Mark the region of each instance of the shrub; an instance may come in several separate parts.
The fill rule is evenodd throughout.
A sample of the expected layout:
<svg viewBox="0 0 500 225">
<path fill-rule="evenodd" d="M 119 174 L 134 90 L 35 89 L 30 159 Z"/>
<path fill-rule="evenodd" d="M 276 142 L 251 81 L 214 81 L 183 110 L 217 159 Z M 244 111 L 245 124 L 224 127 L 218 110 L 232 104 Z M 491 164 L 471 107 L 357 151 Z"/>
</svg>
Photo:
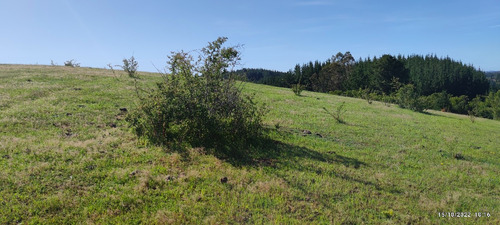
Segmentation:
<svg viewBox="0 0 500 225">
<path fill-rule="evenodd" d="M 333 113 L 329 111 L 324 107 L 322 108 L 330 115 L 339 123 L 345 123 L 343 116 L 346 111 L 348 111 L 344 108 L 345 106 L 345 102 L 342 102 L 342 103 L 338 105 Z"/>
<path fill-rule="evenodd" d="M 342 91 L 340 90 L 335 90 L 333 91 L 329 91 L 328 94 L 334 95 L 338 95 L 338 96 L 342 95 Z"/>
<path fill-rule="evenodd" d="M 372 90 L 368 89 L 364 89 L 361 93 L 362 96 L 361 97 L 366 100 L 369 104 L 372 104 L 374 98 L 373 94 L 377 95 L 374 93 L 370 91 Z"/>
<path fill-rule="evenodd" d="M 305 87 L 299 83 L 297 84 L 295 84 L 291 85 L 291 89 L 294 93 L 295 95 L 300 96 L 302 91 L 306 88 Z"/>
<path fill-rule="evenodd" d="M 490 92 L 490 93 L 486 99 L 486 103 L 490 106 L 493 119 L 499 120 L 500 118 L 500 90 L 496 92 Z"/>
<path fill-rule="evenodd" d="M 147 95 L 140 103 L 139 110 L 127 118 L 133 127 L 138 136 L 143 137 L 155 144 L 164 145 L 172 147 L 204 147 L 215 150 L 221 153 L 231 153 L 249 143 L 253 139 L 260 136 L 262 127 L 261 121 L 264 111 L 258 108 L 251 97 L 242 95 L 231 76 L 224 78 L 227 74 L 227 68 L 236 64 L 240 58 L 240 54 L 237 50 L 239 46 L 227 47 L 222 46 L 228 38 L 219 38 L 202 49 L 199 59 L 195 62 L 190 54 L 183 52 L 172 53 L 169 58 L 170 74 L 164 74 L 164 81 L 157 84 L 157 88 Z"/>
<path fill-rule="evenodd" d="M 80 63 L 77 63 L 76 60 L 72 59 L 70 60 L 68 60 L 64 62 L 64 65 L 70 67 L 80 67 Z"/>
<path fill-rule="evenodd" d="M 448 111 L 449 111 L 450 107 L 450 99 L 449 101 L 450 96 L 446 91 L 442 91 L 444 92 L 434 93 L 428 97 L 429 104 L 428 107 L 435 110 Z"/>
<path fill-rule="evenodd" d="M 416 91 L 415 87 L 411 84 L 407 84 L 399 89 L 396 95 L 397 102 L 400 107 L 410 109 L 414 111 L 421 112 L 425 111 L 427 104 L 428 106 L 427 99 L 424 97 L 419 95 Z"/>
<path fill-rule="evenodd" d="M 451 111 L 455 113 L 463 114 L 467 114 L 468 112 L 468 97 L 464 95 L 462 95 L 458 97 L 450 97 Z"/>
<path fill-rule="evenodd" d="M 133 55 L 130 59 L 123 59 L 123 66 L 120 67 L 132 78 L 136 78 L 136 74 L 138 66 L 138 62 L 135 59 Z"/>
<path fill-rule="evenodd" d="M 472 112 L 474 116 L 475 116 L 492 119 L 493 117 L 492 111 L 491 109 L 486 102 L 486 100 L 483 100 L 482 97 L 478 96 L 470 101 L 469 101 L 468 105 L 469 111 L 469 116 Z"/>
</svg>

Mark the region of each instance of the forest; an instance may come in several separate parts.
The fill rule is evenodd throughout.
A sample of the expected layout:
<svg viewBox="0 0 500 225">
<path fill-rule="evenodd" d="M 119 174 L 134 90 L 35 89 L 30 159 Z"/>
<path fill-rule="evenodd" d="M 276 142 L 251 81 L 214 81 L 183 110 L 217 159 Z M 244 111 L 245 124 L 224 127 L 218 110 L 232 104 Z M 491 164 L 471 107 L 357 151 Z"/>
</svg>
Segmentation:
<svg viewBox="0 0 500 225">
<path fill-rule="evenodd" d="M 367 99 L 369 101 L 375 100 L 398 104 L 403 107 L 421 111 L 432 109 L 495 119 L 500 119 L 500 73 L 496 72 L 486 73 L 462 62 L 454 60 L 448 57 L 440 58 L 435 55 L 425 55 L 395 56 L 386 54 L 382 56 L 355 60 L 350 52 L 339 53 L 324 61 L 313 61 L 303 64 L 298 64 L 287 72 L 283 72 L 260 69 L 241 69 L 234 72 L 241 79 L 257 83 L 282 87 L 291 87 L 295 85 L 304 90 L 334 94 Z"/>
</svg>

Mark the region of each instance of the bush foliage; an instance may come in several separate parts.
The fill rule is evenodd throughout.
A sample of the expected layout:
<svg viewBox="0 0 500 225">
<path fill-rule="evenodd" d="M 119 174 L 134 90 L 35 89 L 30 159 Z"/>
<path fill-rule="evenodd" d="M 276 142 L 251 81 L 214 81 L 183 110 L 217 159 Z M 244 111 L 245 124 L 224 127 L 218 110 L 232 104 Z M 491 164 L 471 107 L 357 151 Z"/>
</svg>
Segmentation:
<svg viewBox="0 0 500 225">
<path fill-rule="evenodd" d="M 131 58 L 127 59 L 123 59 L 123 66 L 119 66 L 132 78 L 136 78 L 136 74 L 138 66 L 138 62 L 135 59 L 133 55 Z"/>
<path fill-rule="evenodd" d="M 295 95 L 300 96 L 302 92 L 305 88 L 304 86 L 299 83 L 297 84 L 295 84 L 291 85 L 291 89 L 294 93 Z"/>
<path fill-rule="evenodd" d="M 427 103 L 426 104 L 427 100 L 425 97 L 419 95 L 416 91 L 416 90 L 415 86 L 411 84 L 407 84 L 399 89 L 396 94 L 396 97 L 398 104 L 401 108 L 405 108 L 413 110 L 413 111 L 422 112 L 426 109 Z"/>
<path fill-rule="evenodd" d="M 193 56 L 185 52 L 173 52 L 169 59 L 169 66 L 170 74 L 164 74 L 164 81 L 157 84 L 157 88 L 150 93 L 141 101 L 139 110 L 128 118 L 138 135 L 145 138 L 155 144 L 182 147 L 204 147 L 227 153 L 240 149 L 261 134 L 262 126 L 261 121 L 264 111 L 257 107 L 250 96 L 243 95 L 240 88 L 236 87 L 236 81 L 227 73 L 227 69 L 236 65 L 240 59 L 239 46 L 222 47 L 228 38 L 219 38 L 201 50 L 196 62 Z"/>
</svg>

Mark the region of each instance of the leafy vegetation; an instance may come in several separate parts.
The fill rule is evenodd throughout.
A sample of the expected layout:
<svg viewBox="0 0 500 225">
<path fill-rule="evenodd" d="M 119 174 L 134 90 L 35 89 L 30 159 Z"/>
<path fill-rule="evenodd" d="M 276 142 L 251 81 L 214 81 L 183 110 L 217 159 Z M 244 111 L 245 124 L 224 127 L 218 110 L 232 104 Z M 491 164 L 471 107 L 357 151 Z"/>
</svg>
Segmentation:
<svg viewBox="0 0 500 225">
<path fill-rule="evenodd" d="M 261 120 L 264 110 L 259 109 L 250 96 L 243 96 L 231 77 L 225 78 L 227 68 L 236 64 L 240 58 L 237 47 L 222 47 L 227 38 L 219 38 L 201 50 L 201 54 L 199 62 L 193 62 L 193 57 L 187 53 L 183 52 L 174 53 L 169 58 L 170 74 L 164 74 L 164 80 L 158 83 L 156 88 L 141 100 L 138 112 L 128 117 L 138 135 L 146 138 L 153 143 L 171 147 L 189 144 L 189 147 L 204 147 L 226 155 L 233 155 L 242 148 L 248 148 L 250 141 L 261 136 L 262 129 Z"/>
<path fill-rule="evenodd" d="M 305 89 L 304 86 L 299 83 L 297 84 L 293 84 L 291 87 L 291 89 L 295 95 L 300 96 L 303 90 Z"/>
<path fill-rule="evenodd" d="M 132 57 L 128 59 L 123 59 L 123 65 L 120 67 L 132 78 L 136 78 L 136 75 L 138 67 L 138 63 L 135 59 L 134 56 L 130 56 Z M 109 64 L 108 66 L 112 69 L 112 68 Z"/>
<path fill-rule="evenodd" d="M 254 102 L 269 105 L 269 112 L 262 118 L 268 140 L 256 146 L 248 161 L 231 160 L 209 154 L 203 148 L 190 148 L 185 153 L 146 144 L 133 134 L 124 118 L 142 104 L 136 100 L 134 81 L 126 76 L 116 76 L 109 70 L 44 66 L 24 66 L 0 65 L 0 224 L 113 224 L 128 223 L 163 224 L 169 223 L 180 224 L 269 223 L 292 224 L 499 224 L 500 152 L 500 122 L 477 117 L 472 124 L 467 116 L 430 110 L 425 115 L 396 107 L 388 107 L 376 101 L 369 105 L 365 100 L 304 91 L 299 98 L 288 89 L 245 83 L 243 93 L 255 95 Z M 139 85 L 148 91 L 164 80 L 160 75 L 140 72 Z M 345 124 L 340 124 L 321 107 L 334 108 L 345 101 Z M 472 212 L 471 218 L 441 218 L 437 212 Z M 490 213 L 490 216 L 476 217 L 475 212 Z"/>
</svg>

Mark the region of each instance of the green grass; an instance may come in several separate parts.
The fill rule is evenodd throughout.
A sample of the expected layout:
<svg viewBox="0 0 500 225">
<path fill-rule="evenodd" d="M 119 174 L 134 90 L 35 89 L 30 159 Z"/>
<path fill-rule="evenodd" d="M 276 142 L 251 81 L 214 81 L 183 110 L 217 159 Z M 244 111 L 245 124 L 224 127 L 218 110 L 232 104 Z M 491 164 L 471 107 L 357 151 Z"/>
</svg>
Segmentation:
<svg viewBox="0 0 500 225">
<path fill-rule="evenodd" d="M 254 94 L 258 104 L 266 104 L 269 110 L 264 120 L 270 140 L 257 149 L 250 160 L 219 159 L 200 149 L 192 149 L 185 153 L 173 152 L 162 148 L 144 145 L 131 131 L 124 119 L 126 115 L 120 108 L 135 109 L 137 101 L 133 80 L 124 73 L 98 69 L 40 66 L 0 65 L 0 224 L 75 223 L 105 224 L 128 223 L 162 224 L 169 223 L 217 223 L 337 224 L 500 224 L 500 122 L 478 118 L 473 124 L 467 116 L 438 112 L 418 113 L 377 102 L 370 104 L 363 100 L 304 91 L 301 96 L 295 96 L 291 90 L 247 83 L 243 91 Z M 141 87 L 152 87 L 160 78 L 157 74 L 139 73 Z M 344 124 L 339 123 L 322 108 L 332 112 L 345 101 Z M 437 212 L 471 212 L 471 218 L 440 218 Z M 475 217 L 475 212 L 488 212 L 490 217 Z M 228 177 L 227 183 L 220 182 L 223 177 Z M 306 129 L 312 134 L 303 134 Z"/>
</svg>

